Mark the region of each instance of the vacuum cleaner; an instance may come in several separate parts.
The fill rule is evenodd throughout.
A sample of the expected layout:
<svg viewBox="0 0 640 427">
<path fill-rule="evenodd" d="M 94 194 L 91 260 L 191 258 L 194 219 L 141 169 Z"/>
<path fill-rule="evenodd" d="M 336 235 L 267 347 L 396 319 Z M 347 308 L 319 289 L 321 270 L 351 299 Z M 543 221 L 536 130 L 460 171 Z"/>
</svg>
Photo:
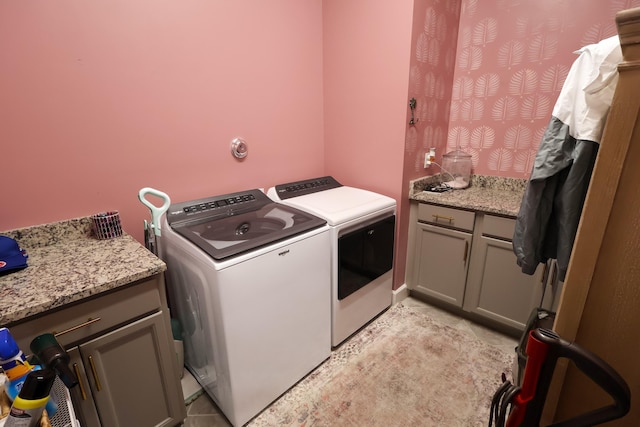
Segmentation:
<svg viewBox="0 0 640 427">
<path fill-rule="evenodd" d="M 590 378 L 608 394 L 612 397 L 614 403 L 550 425 L 549 427 L 585 427 L 598 425 L 624 416 L 630 411 L 630 389 L 622 377 L 609 365 L 596 355 L 582 348 L 574 343 L 570 343 L 562 339 L 552 330 L 541 328 L 530 331 L 526 349 L 527 359 L 521 386 L 514 385 L 502 375 L 503 383 L 493 396 L 489 421 L 489 427 L 539 427 L 542 414 L 552 376 L 559 358 L 565 358 L 573 362 L 578 369 Z"/>
</svg>

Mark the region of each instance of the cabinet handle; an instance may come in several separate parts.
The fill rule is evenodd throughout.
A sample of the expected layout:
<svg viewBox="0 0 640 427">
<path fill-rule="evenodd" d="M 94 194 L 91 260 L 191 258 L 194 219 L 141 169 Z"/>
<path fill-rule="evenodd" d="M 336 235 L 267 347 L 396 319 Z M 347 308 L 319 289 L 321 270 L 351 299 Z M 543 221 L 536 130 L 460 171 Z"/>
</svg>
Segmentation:
<svg viewBox="0 0 640 427">
<path fill-rule="evenodd" d="M 80 374 L 79 368 L 77 363 L 74 363 L 73 366 L 75 373 L 76 377 L 78 380 L 78 384 L 80 389 L 81 395 L 83 401 L 87 399 L 86 391 L 85 390 Z"/>
<path fill-rule="evenodd" d="M 101 319 L 102 318 L 99 317 L 95 318 L 88 318 L 88 320 L 87 321 L 69 328 L 60 332 L 53 332 L 53 335 L 56 337 L 60 336 L 84 327 L 88 326 L 101 320 Z"/>
<path fill-rule="evenodd" d="M 452 217 L 443 216 L 435 214 L 432 214 L 432 218 L 433 217 L 435 222 L 437 222 L 442 219 L 443 220 L 447 220 L 449 223 L 450 225 L 454 220 L 454 218 Z"/>
<path fill-rule="evenodd" d="M 94 361 L 92 356 L 88 356 L 88 358 L 93 375 L 97 390 L 97 391 L 101 391 L 101 384 L 96 370 Z"/>
<path fill-rule="evenodd" d="M 469 243 L 468 241 L 465 241 L 465 249 L 463 259 L 464 264 L 466 265 L 468 255 Z"/>
</svg>

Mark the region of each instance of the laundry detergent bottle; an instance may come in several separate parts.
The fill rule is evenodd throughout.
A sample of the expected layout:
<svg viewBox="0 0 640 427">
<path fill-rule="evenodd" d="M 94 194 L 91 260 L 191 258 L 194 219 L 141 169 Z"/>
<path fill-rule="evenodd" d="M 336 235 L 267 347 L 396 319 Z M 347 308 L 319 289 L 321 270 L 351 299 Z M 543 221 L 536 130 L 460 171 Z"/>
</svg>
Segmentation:
<svg viewBox="0 0 640 427">
<path fill-rule="evenodd" d="M 7 391 L 8 396 L 12 400 L 17 396 L 23 383 L 28 373 L 34 370 L 34 366 L 28 363 L 23 353 L 20 349 L 7 328 L 0 328 L 0 366 L 9 380 Z"/>
</svg>

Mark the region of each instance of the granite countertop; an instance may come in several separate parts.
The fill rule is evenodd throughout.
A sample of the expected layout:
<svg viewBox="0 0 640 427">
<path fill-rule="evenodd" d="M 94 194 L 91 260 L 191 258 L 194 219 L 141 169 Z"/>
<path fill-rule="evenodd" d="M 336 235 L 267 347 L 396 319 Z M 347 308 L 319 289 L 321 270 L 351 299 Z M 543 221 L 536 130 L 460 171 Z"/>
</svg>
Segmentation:
<svg viewBox="0 0 640 427">
<path fill-rule="evenodd" d="M 422 191 L 428 183 L 439 182 L 439 175 L 435 175 L 418 179 L 410 182 L 410 191 L 409 198 L 414 201 L 470 210 L 480 212 L 496 214 L 516 218 L 527 183 L 526 179 L 507 178 L 476 175 L 472 175 L 470 186 L 465 189 L 453 190 L 442 193 Z"/>
<path fill-rule="evenodd" d="M 99 240 L 92 236 L 90 219 L 86 217 L 37 226 L 0 232 L 0 234 L 14 238 L 28 254 L 28 268 L 0 276 L 0 326 L 6 326 L 10 324 L 94 295 L 120 287 L 165 271 L 166 265 L 142 245 L 127 234 L 108 240 Z"/>
</svg>

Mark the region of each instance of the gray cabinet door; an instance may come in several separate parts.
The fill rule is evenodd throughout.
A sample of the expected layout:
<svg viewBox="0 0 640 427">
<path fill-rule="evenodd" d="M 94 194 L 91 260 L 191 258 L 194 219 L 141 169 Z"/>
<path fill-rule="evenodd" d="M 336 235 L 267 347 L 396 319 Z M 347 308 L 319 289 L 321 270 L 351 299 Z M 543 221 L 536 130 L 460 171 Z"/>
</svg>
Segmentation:
<svg viewBox="0 0 640 427">
<path fill-rule="evenodd" d="M 172 378 L 171 374 L 175 360 L 169 359 L 176 354 L 169 344 L 163 314 L 159 312 L 134 322 L 114 331 L 101 336 L 80 346 L 80 351 L 102 426 L 117 427 L 140 426 L 169 426 L 176 425 L 183 421 L 180 416 L 183 410 L 178 406 L 183 404 L 182 391 L 175 388 L 173 381 L 167 381 L 166 378 Z"/>
<path fill-rule="evenodd" d="M 79 383 L 69 391 L 72 398 L 73 405 L 75 414 L 79 421 L 82 427 L 100 427 L 101 425 L 94 402 L 93 395 L 89 386 L 87 377 L 78 347 L 74 347 L 66 350 L 70 357 L 70 361 L 69 365 L 77 377 Z"/>
<path fill-rule="evenodd" d="M 532 277 L 521 272 L 512 249 L 512 242 L 483 236 L 474 242 L 472 263 L 469 273 L 464 309 L 478 314 L 511 327 L 523 330 L 532 309 L 540 305 L 543 292 L 543 273 L 544 267 L 543 263 Z"/>
<path fill-rule="evenodd" d="M 422 223 L 418 223 L 417 229 L 415 270 L 414 275 L 416 283 L 414 289 L 424 294 L 462 308 L 472 237 L 471 233 L 454 230 Z"/>
</svg>

